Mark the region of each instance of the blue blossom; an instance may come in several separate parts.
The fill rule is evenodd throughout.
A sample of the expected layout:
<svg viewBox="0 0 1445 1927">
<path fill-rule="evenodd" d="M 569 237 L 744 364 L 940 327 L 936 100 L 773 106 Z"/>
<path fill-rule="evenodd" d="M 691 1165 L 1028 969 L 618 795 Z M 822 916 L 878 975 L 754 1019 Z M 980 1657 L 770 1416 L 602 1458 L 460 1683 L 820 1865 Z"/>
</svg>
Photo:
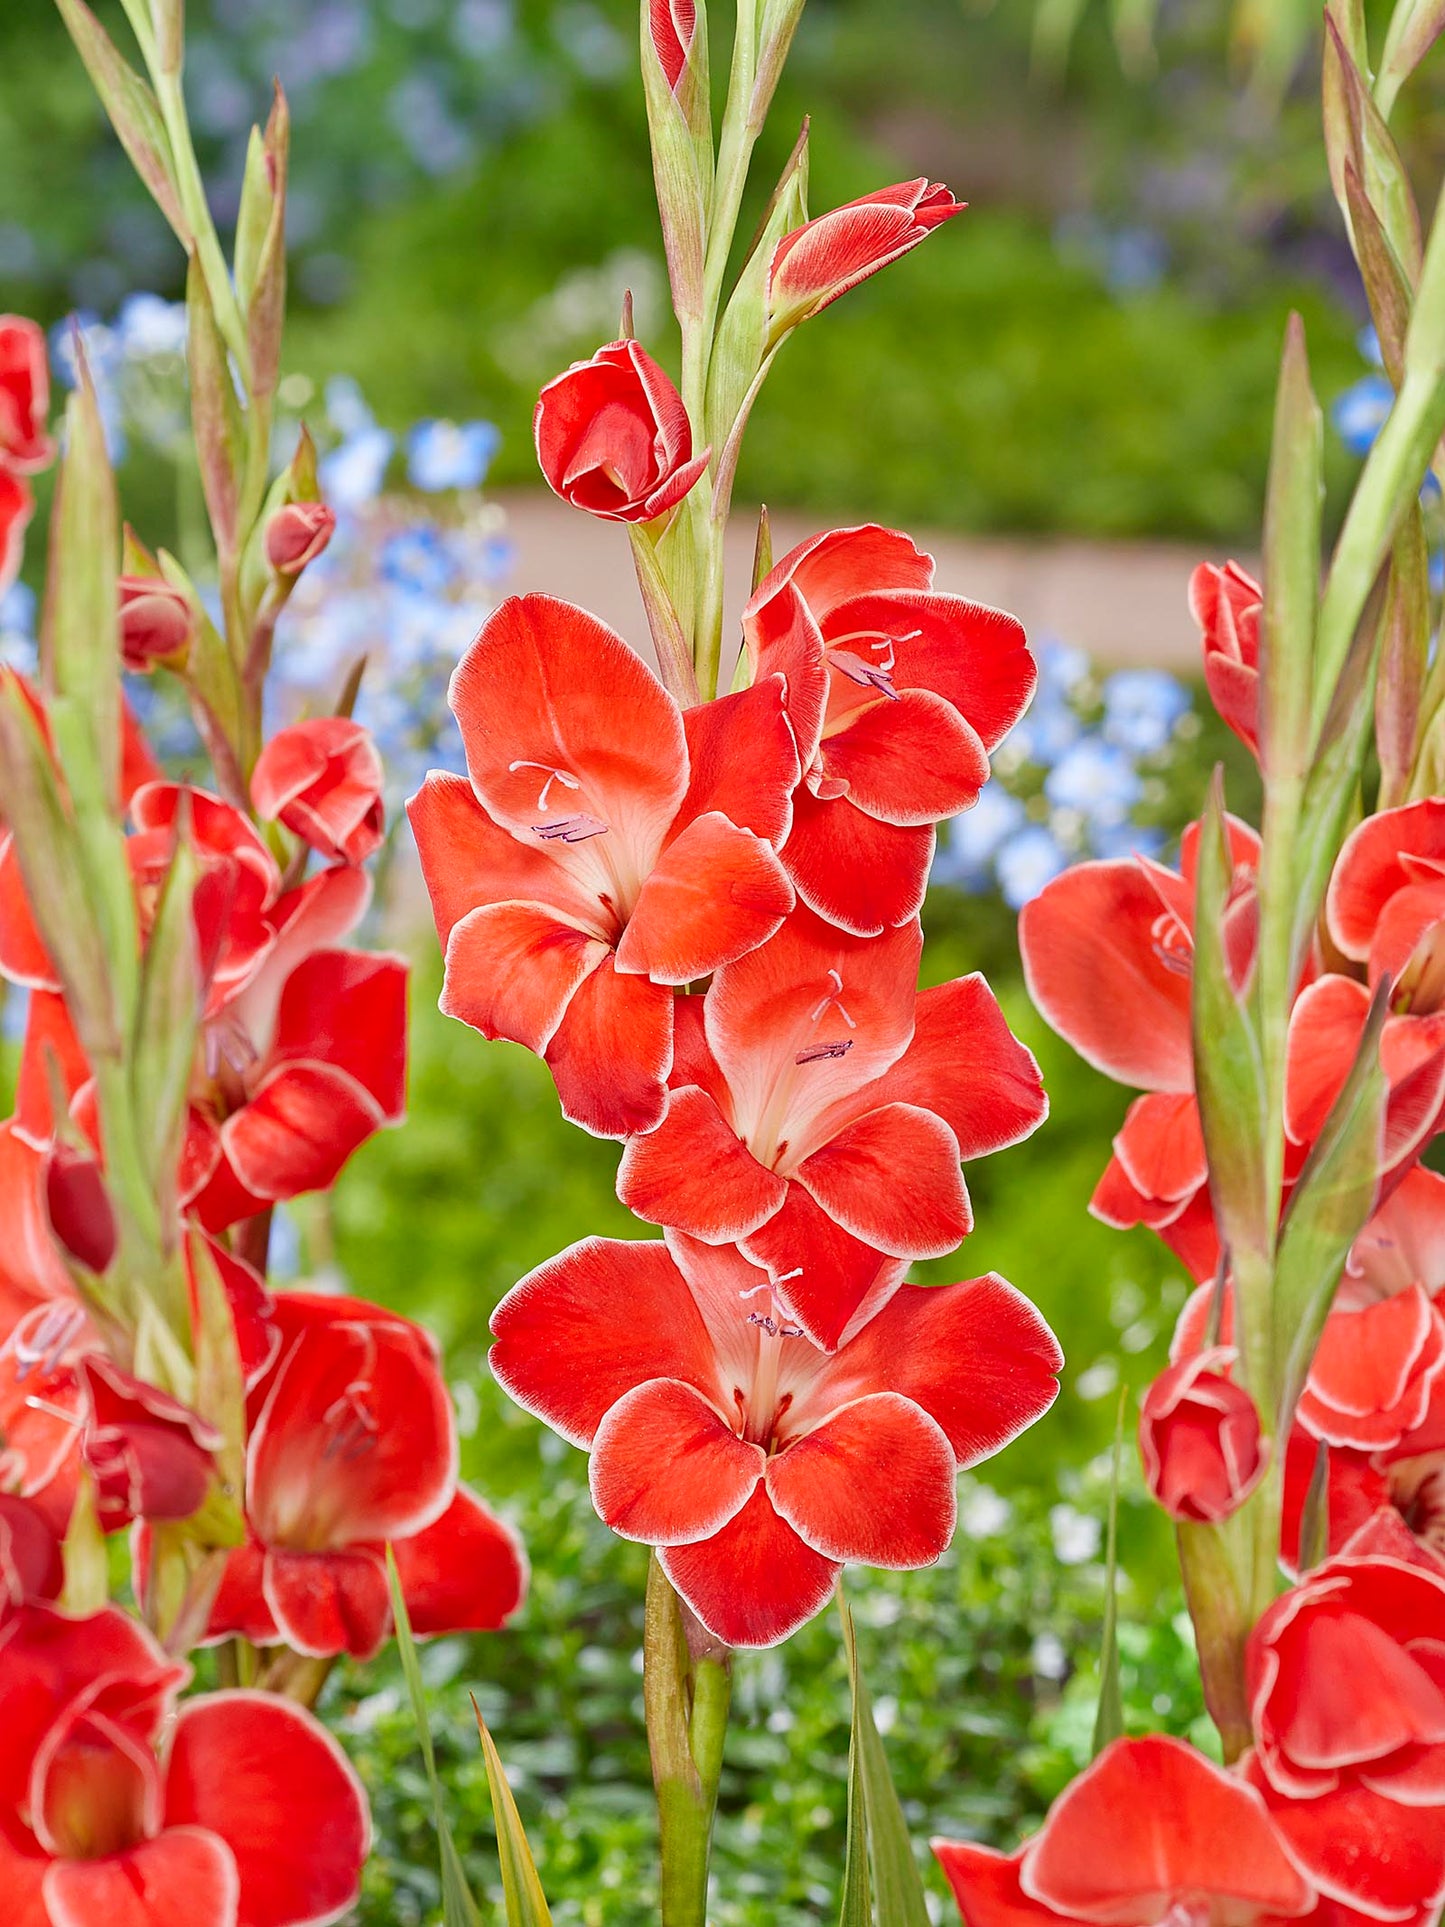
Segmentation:
<svg viewBox="0 0 1445 1927">
<path fill-rule="evenodd" d="M 24 1036 L 29 1010 L 29 990 L 15 984 L 0 981 L 0 1037 L 12 1044 L 19 1043 Z"/>
<path fill-rule="evenodd" d="M 375 427 L 375 417 L 365 400 L 358 382 L 350 375 L 335 375 L 327 381 L 323 396 L 327 417 L 332 427 L 344 438 L 355 437 Z"/>
<path fill-rule="evenodd" d="M 122 359 L 147 359 L 159 356 L 184 356 L 187 340 L 187 315 L 184 303 L 167 301 L 152 293 L 138 292 L 128 296 L 121 306 L 114 327 L 114 337 Z"/>
<path fill-rule="evenodd" d="M 1013 909 L 1019 910 L 1068 866 L 1067 856 L 1048 829 L 1041 825 L 1029 825 L 1009 840 L 999 852 L 996 865 L 999 882 L 1005 902 Z"/>
<path fill-rule="evenodd" d="M 1100 859 L 1119 860 L 1135 856 L 1160 857 L 1167 840 L 1162 830 L 1152 826 L 1142 826 L 1126 822 L 1114 825 L 1095 825 L 1092 835 L 1093 854 Z"/>
<path fill-rule="evenodd" d="M 352 509 L 362 507 L 380 494 L 393 448 L 393 437 L 381 428 L 367 427 L 352 435 L 337 448 L 322 458 L 318 470 L 323 496 L 335 509 Z"/>
<path fill-rule="evenodd" d="M 1122 824 L 1142 796 L 1142 780 L 1130 759 L 1122 750 L 1095 735 L 1084 737 L 1067 751 L 1045 778 L 1045 794 L 1054 808 L 1076 812 L 1092 826 Z"/>
<path fill-rule="evenodd" d="M 454 489 L 475 489 L 481 486 L 500 439 L 497 429 L 489 422 L 474 421 L 459 425 L 446 420 L 434 419 L 420 422 L 411 429 L 407 442 L 408 474 L 412 485 L 429 493 Z"/>
<path fill-rule="evenodd" d="M 1428 577 L 1431 593 L 1438 596 L 1445 595 L 1445 550 L 1435 546 L 1429 554 Z"/>
<path fill-rule="evenodd" d="M 1383 355 L 1377 331 L 1372 324 L 1368 324 L 1359 331 L 1356 340 L 1357 349 L 1363 359 L 1376 368 L 1383 368 Z"/>
<path fill-rule="evenodd" d="M 1001 845 L 1024 825 L 1026 814 L 1024 804 L 996 781 L 984 787 L 975 806 L 951 819 L 942 834 L 931 873 L 933 880 L 973 891 L 985 890 L 991 880 L 993 863 Z"/>
<path fill-rule="evenodd" d="M 1026 714 L 1006 738 L 1007 747 L 1015 758 L 1044 767 L 1049 767 L 1065 755 L 1080 737 L 1083 727 L 1079 717 L 1069 703 L 1051 691 L 1041 691 Z"/>
<path fill-rule="evenodd" d="M 1106 680 L 1103 691 L 1105 708 L 1103 734 L 1106 741 L 1137 756 L 1155 755 L 1164 749 L 1170 740 L 1177 721 L 1192 708 L 1189 692 L 1177 678 L 1157 669 L 1131 669 L 1116 672 Z"/>
<path fill-rule="evenodd" d="M 1055 636 L 1044 636 L 1033 644 L 1033 653 L 1039 667 L 1039 695 L 1068 696 L 1080 690 L 1090 677 L 1093 667 L 1086 651 Z"/>
<path fill-rule="evenodd" d="M 1394 390 L 1387 377 L 1378 372 L 1363 377 L 1336 399 L 1331 410 L 1332 419 L 1336 429 L 1347 448 L 1357 456 L 1364 456 L 1372 446 L 1394 402 Z"/>
<path fill-rule="evenodd" d="M 458 572 L 456 559 L 442 532 L 435 527 L 423 525 L 400 529 L 386 539 L 378 555 L 378 567 L 383 578 L 400 588 L 427 595 L 443 592 L 454 582 Z"/>
</svg>

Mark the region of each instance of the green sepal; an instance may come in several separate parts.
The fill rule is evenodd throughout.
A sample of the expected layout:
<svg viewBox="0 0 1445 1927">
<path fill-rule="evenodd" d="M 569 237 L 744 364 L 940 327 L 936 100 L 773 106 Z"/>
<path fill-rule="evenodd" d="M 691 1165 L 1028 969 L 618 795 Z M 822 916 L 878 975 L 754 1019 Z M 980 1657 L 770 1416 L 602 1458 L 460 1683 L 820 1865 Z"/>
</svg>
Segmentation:
<svg viewBox="0 0 1445 1927">
<path fill-rule="evenodd" d="M 1342 173 L 1347 158 L 1353 160 L 1365 190 L 1411 282 L 1417 280 L 1423 255 L 1419 214 L 1403 159 L 1370 93 L 1365 76 L 1344 36 L 1334 11 L 1327 9 L 1325 17 L 1325 133 L 1330 175 L 1338 204 L 1348 223 L 1350 217 Z"/>
<path fill-rule="evenodd" d="M 1309 761 L 1315 633 L 1319 595 L 1323 485 L 1323 418 L 1312 388 L 1304 328 L 1299 315 L 1291 314 L 1287 327 L 1276 400 L 1264 530 L 1264 599 L 1260 654 L 1260 761 L 1268 777 L 1302 778 Z"/>
<path fill-rule="evenodd" d="M 182 209 L 173 154 L 156 97 L 145 81 L 129 66 L 84 0 L 56 0 L 57 7 L 119 140 L 142 181 L 183 246 L 190 250 L 194 241 Z"/>
<path fill-rule="evenodd" d="M 79 1473 L 70 1516 L 62 1546 L 64 1576 L 62 1592 L 56 1603 L 61 1611 L 74 1618 L 87 1618 L 105 1609 L 109 1598 L 109 1560 L 105 1535 L 100 1524 L 94 1478 L 83 1466 Z"/>
<path fill-rule="evenodd" d="M 1445 0 L 1397 0 L 1389 25 L 1375 85 L 1375 99 L 1383 118 L 1389 118 L 1401 88 L 1425 57 L 1445 29 Z"/>
<path fill-rule="evenodd" d="M 168 1223 L 178 1207 L 176 1178 L 185 1132 L 190 1091 L 201 1030 L 203 997 L 192 904 L 201 873 L 184 798 L 175 825 L 171 858 L 157 898 L 151 930 L 143 958 L 129 1056 L 133 1116 L 139 1151 L 159 1203 L 162 1223 Z"/>
<path fill-rule="evenodd" d="M 278 82 L 263 139 L 263 161 L 270 194 L 267 223 L 256 256 L 252 281 L 242 299 L 250 358 L 250 390 L 253 403 L 271 397 L 279 377 L 286 297 L 286 252 L 285 223 L 290 131 L 289 111 L 284 93 Z"/>
<path fill-rule="evenodd" d="M 1301 1576 L 1310 1572 L 1326 1561 L 1329 1545 L 1329 1447 L 1325 1440 L 1319 1440 L 1304 1503 L 1301 1511 L 1297 1565 Z"/>
<path fill-rule="evenodd" d="M 854 1839 L 861 1825 L 871 1876 L 873 1910 L 871 1927 L 929 1927 L 930 1915 L 907 1827 L 872 1710 L 871 1697 L 861 1673 L 851 1612 L 840 1594 L 838 1604 L 851 1687 L 853 1713 L 850 1740 L 848 1861 L 861 1851 Z M 845 1913 L 843 1927 L 852 1927 Z M 860 1879 L 854 1874 L 855 1893 Z"/>
<path fill-rule="evenodd" d="M 1381 772 L 1380 809 L 1393 807 L 1407 798 L 1419 750 L 1431 633 L 1429 561 L 1422 513 L 1418 505 L 1404 519 L 1395 543 L 1386 596 L 1375 706 L 1375 737 Z"/>
<path fill-rule="evenodd" d="M 704 0 L 698 0 L 693 36 L 676 91 L 670 87 L 650 31 L 651 0 L 640 0 L 641 62 L 655 186 L 674 308 L 681 320 L 702 316 L 705 262 L 712 197 L 714 160 L 711 124 L 707 21 Z"/>
<path fill-rule="evenodd" d="M 1343 182 L 1354 245 L 1387 377 L 1398 390 L 1404 376 L 1404 352 L 1414 292 L 1381 220 L 1367 197 L 1353 159 L 1345 160 Z"/>
<path fill-rule="evenodd" d="M 204 272 L 193 253 L 187 277 L 188 345 L 192 423 L 202 487 L 223 573 L 234 560 L 239 538 L 238 519 L 244 444 L 243 429 L 229 355 L 216 320 Z"/>
</svg>

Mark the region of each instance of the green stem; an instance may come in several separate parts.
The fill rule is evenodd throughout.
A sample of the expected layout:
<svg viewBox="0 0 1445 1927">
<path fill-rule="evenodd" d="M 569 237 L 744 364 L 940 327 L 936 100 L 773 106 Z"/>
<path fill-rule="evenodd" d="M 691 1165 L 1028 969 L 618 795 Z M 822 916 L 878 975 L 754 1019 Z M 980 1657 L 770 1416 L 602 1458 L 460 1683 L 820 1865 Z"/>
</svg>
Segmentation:
<svg viewBox="0 0 1445 1927">
<path fill-rule="evenodd" d="M 168 72 L 152 69 L 152 79 L 175 163 L 179 198 L 194 238 L 196 251 L 211 299 L 220 332 L 234 358 L 247 394 L 251 387 L 251 363 L 245 327 L 208 204 L 190 132 L 179 70 Z"/>
<path fill-rule="evenodd" d="M 659 1818 L 661 1927 L 705 1927 L 711 1841 L 731 1693 L 731 1653 L 700 1626 L 672 1589 L 654 1553 L 649 1569 L 644 1632 L 644 1700 Z"/>
<path fill-rule="evenodd" d="M 1253 1622 L 1247 1594 L 1250 1589 L 1241 1572 L 1240 1516 L 1219 1526 L 1182 1522 L 1178 1528 L 1178 1552 L 1188 1606 L 1195 1630 L 1205 1703 L 1220 1735 L 1226 1763 L 1238 1759 L 1253 1741 L 1252 1727 L 1245 1684 L 1244 1648 Z"/>
</svg>

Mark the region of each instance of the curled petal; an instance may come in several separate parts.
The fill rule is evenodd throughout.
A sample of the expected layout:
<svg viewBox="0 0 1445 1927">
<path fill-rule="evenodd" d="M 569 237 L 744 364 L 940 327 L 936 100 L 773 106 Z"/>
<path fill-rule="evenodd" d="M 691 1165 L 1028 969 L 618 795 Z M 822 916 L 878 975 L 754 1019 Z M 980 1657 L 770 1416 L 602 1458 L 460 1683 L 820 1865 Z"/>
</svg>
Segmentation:
<svg viewBox="0 0 1445 1927">
<path fill-rule="evenodd" d="M 762 1475 L 766 1461 L 761 1447 L 738 1436 L 691 1384 L 660 1378 L 637 1386 L 608 1411 L 594 1437 L 589 1475 L 594 1506 L 605 1522 L 620 1535 L 655 1545 L 681 1545 L 712 1537 L 744 1507 Z"/>
<path fill-rule="evenodd" d="M 393 1552 L 412 1630 L 416 1637 L 499 1629 L 521 1605 L 527 1589 L 528 1567 L 520 1538 L 465 1486 L 459 1486 L 453 1500 L 437 1520 L 417 1533 L 394 1541 Z"/>
</svg>

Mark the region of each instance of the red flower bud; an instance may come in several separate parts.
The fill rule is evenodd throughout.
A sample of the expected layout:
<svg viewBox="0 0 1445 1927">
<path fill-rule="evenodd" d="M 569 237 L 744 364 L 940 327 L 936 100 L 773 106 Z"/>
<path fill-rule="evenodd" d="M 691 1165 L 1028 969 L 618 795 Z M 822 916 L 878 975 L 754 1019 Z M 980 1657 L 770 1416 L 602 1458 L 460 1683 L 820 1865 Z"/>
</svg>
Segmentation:
<svg viewBox="0 0 1445 1927">
<path fill-rule="evenodd" d="M 49 1157 L 45 1175 L 45 1193 L 48 1218 L 54 1235 L 69 1254 L 94 1273 L 105 1272 L 114 1257 L 117 1235 L 114 1213 L 97 1160 L 60 1144 Z"/>
<path fill-rule="evenodd" d="M 1155 1500 L 1176 1520 L 1217 1523 L 1235 1513 L 1263 1474 L 1265 1458 L 1257 1411 L 1247 1392 L 1225 1375 L 1236 1354 L 1230 1347 L 1212 1347 L 1171 1367 L 1151 1386 L 1142 1403 L 1139 1439 L 1146 1481 Z"/>
<path fill-rule="evenodd" d="M 652 43 L 669 88 L 676 92 L 696 33 L 696 0 L 649 0 L 647 20 Z"/>
<path fill-rule="evenodd" d="M 267 560 L 274 571 L 283 576 L 296 576 L 327 547 L 335 528 L 336 518 L 334 511 L 321 502 L 307 501 L 285 504 L 273 513 L 267 525 L 265 539 Z"/>
<path fill-rule="evenodd" d="M 44 467 L 53 458 L 53 444 L 45 429 L 49 403 L 49 377 L 44 333 L 36 323 L 24 317 L 0 314 L 0 459 L 14 469 L 32 470 Z"/>
<path fill-rule="evenodd" d="M 691 426 L 682 399 L 666 374 L 635 340 L 625 339 L 604 346 L 588 361 L 576 364 L 542 388 L 534 416 L 534 433 L 540 466 L 548 483 L 560 497 L 601 518 L 626 522 L 649 521 L 675 506 L 702 476 L 711 451 L 693 455 Z"/>
<path fill-rule="evenodd" d="M 771 319 L 791 325 L 811 317 L 879 269 L 911 250 L 933 229 L 964 210 L 945 186 L 921 178 L 877 191 L 820 216 L 781 238 L 774 253 L 768 277 L 768 308 Z"/>
<path fill-rule="evenodd" d="M 1222 567 L 1202 563 L 1191 577 L 1189 596 L 1191 613 L 1202 631 L 1204 675 L 1209 694 L 1222 720 L 1257 755 L 1259 629 L 1263 591 L 1259 584 L 1233 561 Z"/>
<path fill-rule="evenodd" d="M 376 849 L 383 835 L 382 764 L 365 727 L 342 716 L 316 718 L 281 730 L 265 745 L 251 779 L 252 802 L 262 819 L 277 820 L 327 858 L 359 865 Z"/>
<path fill-rule="evenodd" d="M 214 1454 L 222 1442 L 219 1432 L 188 1407 L 157 1388 L 127 1374 L 97 1352 L 82 1356 L 77 1367 L 89 1406 L 82 1442 L 82 1455 L 96 1482 L 100 1520 L 106 1530 L 115 1530 L 137 1518 L 159 1521 L 189 1518 L 202 1505 L 215 1473 Z"/>
<path fill-rule="evenodd" d="M 128 669 L 147 672 L 157 661 L 177 656 L 187 648 L 194 632 L 194 613 L 185 594 L 161 578 L 126 574 L 119 579 L 119 628 L 122 659 Z"/>
</svg>

